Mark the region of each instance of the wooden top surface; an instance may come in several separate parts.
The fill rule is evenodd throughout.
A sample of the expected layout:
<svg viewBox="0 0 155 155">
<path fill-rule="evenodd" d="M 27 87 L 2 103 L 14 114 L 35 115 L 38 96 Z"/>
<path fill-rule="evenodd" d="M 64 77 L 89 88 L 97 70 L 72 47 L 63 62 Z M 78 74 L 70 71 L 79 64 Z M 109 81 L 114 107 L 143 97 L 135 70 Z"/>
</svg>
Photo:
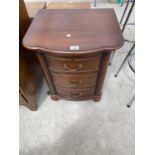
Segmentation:
<svg viewBox="0 0 155 155">
<path fill-rule="evenodd" d="M 120 48 L 123 44 L 123 37 L 115 13 L 113 9 L 53 9 L 49 10 L 39 10 L 28 30 L 23 40 L 23 46 L 31 50 L 41 50 L 54 53 L 88 53 L 106 50 L 112 50 Z"/>
</svg>

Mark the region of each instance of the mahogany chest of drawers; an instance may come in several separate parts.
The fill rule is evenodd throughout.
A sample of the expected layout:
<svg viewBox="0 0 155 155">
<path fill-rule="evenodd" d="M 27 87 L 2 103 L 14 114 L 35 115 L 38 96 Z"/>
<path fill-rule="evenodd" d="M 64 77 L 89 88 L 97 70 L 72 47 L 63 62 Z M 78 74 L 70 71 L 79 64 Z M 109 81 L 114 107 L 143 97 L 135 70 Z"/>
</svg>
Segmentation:
<svg viewBox="0 0 155 155">
<path fill-rule="evenodd" d="M 95 101 L 99 101 L 101 97 L 102 93 L 102 87 L 106 73 L 108 65 L 110 55 L 113 50 L 120 48 L 123 44 L 123 38 L 115 13 L 113 9 L 68 9 L 57 9 L 53 10 L 40 10 L 35 17 L 25 36 L 23 40 L 23 46 L 32 51 L 37 53 L 36 54 L 50 90 L 51 96 L 52 99 L 57 100 L 60 98 L 71 100 L 85 100 L 92 99 Z"/>
</svg>

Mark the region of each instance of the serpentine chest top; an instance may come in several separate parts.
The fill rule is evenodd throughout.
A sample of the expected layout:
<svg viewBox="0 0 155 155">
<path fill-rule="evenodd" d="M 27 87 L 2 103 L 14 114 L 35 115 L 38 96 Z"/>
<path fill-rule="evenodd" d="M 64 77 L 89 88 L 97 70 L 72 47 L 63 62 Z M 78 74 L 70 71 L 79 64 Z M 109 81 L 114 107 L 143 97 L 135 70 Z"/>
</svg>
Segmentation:
<svg viewBox="0 0 155 155">
<path fill-rule="evenodd" d="M 55 100 L 62 98 L 70 100 L 85 100 L 92 99 L 95 101 L 99 101 L 101 97 L 102 91 L 102 87 L 108 65 L 110 55 L 113 50 L 120 48 L 123 44 L 123 38 L 115 13 L 113 9 L 54 9 L 52 10 L 39 10 L 35 17 L 26 34 L 23 40 L 23 46 L 30 50 L 35 51 L 46 80 L 49 87 L 51 98 Z"/>
</svg>

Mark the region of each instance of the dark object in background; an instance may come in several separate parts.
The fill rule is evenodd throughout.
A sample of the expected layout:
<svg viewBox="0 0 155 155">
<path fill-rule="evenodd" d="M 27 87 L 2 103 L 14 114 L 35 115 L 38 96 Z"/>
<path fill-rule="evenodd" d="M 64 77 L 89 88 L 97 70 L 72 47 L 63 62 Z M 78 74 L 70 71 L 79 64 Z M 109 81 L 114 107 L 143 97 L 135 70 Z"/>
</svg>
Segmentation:
<svg viewBox="0 0 155 155">
<path fill-rule="evenodd" d="M 19 30 L 19 101 L 20 105 L 24 105 L 30 109 L 32 110 L 36 110 L 37 109 L 36 98 L 36 93 L 41 81 L 41 71 L 38 65 L 38 63 L 36 57 L 33 53 L 30 52 L 22 46 L 22 41 L 23 37 L 31 22 L 31 20 L 28 15 L 26 9 L 25 4 L 23 0 L 20 0 L 19 7 Z"/>
</svg>

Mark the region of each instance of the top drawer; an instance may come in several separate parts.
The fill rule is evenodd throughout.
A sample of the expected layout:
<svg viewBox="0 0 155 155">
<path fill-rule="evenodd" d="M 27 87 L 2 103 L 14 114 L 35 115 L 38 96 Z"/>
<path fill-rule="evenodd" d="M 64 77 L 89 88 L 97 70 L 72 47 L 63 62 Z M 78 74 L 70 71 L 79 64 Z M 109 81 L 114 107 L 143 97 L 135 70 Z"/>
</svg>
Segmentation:
<svg viewBox="0 0 155 155">
<path fill-rule="evenodd" d="M 99 67 L 99 63 L 100 57 L 99 55 L 95 55 L 97 56 L 81 59 L 69 59 L 57 58 L 50 55 L 45 55 L 48 65 L 50 70 L 54 72 L 75 72 L 92 71 L 97 71 Z"/>
</svg>

